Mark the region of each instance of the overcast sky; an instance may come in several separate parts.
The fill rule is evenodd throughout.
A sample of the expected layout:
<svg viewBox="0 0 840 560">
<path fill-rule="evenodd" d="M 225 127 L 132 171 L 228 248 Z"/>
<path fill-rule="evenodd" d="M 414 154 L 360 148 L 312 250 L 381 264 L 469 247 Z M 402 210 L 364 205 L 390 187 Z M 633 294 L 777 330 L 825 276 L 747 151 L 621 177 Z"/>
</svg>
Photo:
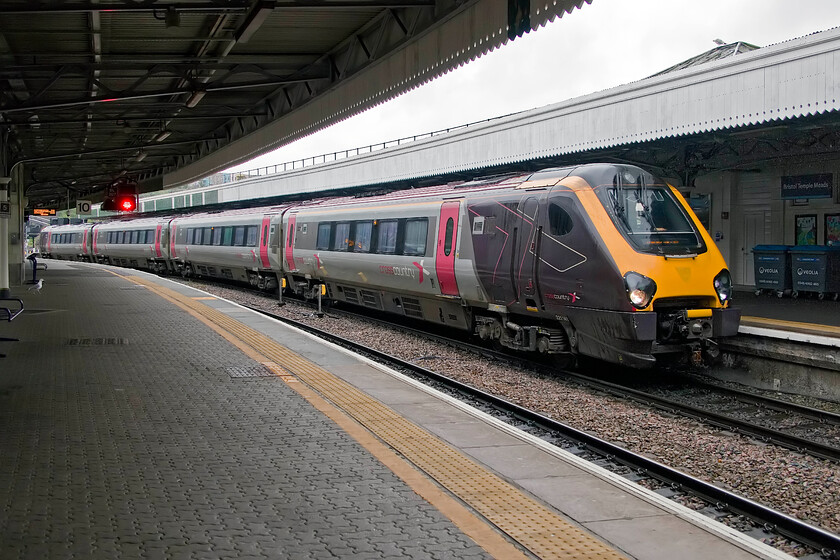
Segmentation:
<svg viewBox="0 0 840 560">
<path fill-rule="evenodd" d="M 251 169 L 416 135 L 552 104 L 642 79 L 715 47 L 715 38 L 730 43 L 741 41 L 762 47 L 840 26 L 840 0 L 594 0 L 590 4 L 469 63 L 397 98 L 233 169 Z"/>
</svg>

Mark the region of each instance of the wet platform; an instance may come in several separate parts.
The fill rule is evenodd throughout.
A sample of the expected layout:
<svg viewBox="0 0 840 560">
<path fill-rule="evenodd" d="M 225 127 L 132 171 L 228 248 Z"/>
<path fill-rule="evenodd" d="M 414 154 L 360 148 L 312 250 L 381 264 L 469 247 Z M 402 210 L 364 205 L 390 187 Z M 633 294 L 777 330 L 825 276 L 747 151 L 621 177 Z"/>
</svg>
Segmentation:
<svg viewBox="0 0 840 560">
<path fill-rule="evenodd" d="M 41 292 L 21 288 L 12 292 L 25 301 L 24 314 L 0 326 L 0 348 L 0 442 L 0 558 L 538 558 L 739 559 L 788 557 L 777 551 L 504 424 L 383 367 L 214 296 L 148 274 L 102 266 L 50 261 Z"/>
</svg>

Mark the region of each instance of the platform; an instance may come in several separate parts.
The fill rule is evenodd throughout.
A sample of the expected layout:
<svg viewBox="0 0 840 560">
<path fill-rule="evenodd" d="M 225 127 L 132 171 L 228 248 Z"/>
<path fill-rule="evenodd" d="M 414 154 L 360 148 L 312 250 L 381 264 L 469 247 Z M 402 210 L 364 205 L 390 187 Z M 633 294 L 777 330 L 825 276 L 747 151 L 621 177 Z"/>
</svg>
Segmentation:
<svg viewBox="0 0 840 560">
<path fill-rule="evenodd" d="M 0 424 L 0 556 L 4 558 L 563 558 L 706 559 L 789 558 L 781 553 L 455 401 L 381 366 L 217 297 L 145 273 L 95 265 L 50 261 L 40 293 L 23 288 L 13 294 L 24 299 L 26 311 L 12 322 L 0 322 L 0 337 L 20 339 L 0 344 Z"/>
</svg>

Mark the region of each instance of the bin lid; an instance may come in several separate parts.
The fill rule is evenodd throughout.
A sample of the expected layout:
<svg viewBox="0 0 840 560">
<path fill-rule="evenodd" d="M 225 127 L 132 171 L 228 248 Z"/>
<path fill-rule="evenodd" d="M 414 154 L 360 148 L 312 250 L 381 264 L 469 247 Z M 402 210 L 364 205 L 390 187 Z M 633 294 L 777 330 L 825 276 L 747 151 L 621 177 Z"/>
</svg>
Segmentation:
<svg viewBox="0 0 840 560">
<path fill-rule="evenodd" d="M 786 252 L 791 249 L 791 246 L 783 245 L 771 245 L 757 245 L 753 247 L 753 252 Z"/>
<path fill-rule="evenodd" d="M 790 251 L 798 253 L 833 253 L 840 252 L 840 246 L 811 245 L 804 245 L 802 246 L 797 246 L 791 247 Z"/>
</svg>

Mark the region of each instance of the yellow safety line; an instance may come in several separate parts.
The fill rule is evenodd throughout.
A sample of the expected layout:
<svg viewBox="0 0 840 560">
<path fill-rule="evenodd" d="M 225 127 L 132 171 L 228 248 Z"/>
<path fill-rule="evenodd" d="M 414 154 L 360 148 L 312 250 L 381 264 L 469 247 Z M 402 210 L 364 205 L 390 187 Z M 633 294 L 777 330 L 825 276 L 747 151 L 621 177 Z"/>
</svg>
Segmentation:
<svg viewBox="0 0 840 560">
<path fill-rule="evenodd" d="M 760 326 L 770 328 L 784 329 L 824 336 L 833 337 L 840 337 L 840 327 L 833 326 L 782 320 L 750 316 L 741 316 L 741 324 L 747 326 Z"/>
<path fill-rule="evenodd" d="M 451 446 L 351 385 L 241 322 L 181 294 L 140 277 L 128 277 L 111 272 L 128 280 L 145 286 L 194 315 L 256 361 L 276 368 L 280 363 L 282 376 L 292 376 L 304 382 L 289 385 L 332 419 L 429 502 L 440 510 L 479 545 L 497 558 L 527 558 L 523 554 L 457 503 L 435 488 L 421 485 L 423 478 L 407 465 L 400 467 L 401 459 L 370 435 L 376 436 L 502 531 L 539 558 L 576 559 L 616 559 L 625 557 L 590 534 L 576 527 L 552 510 L 539 503 Z M 321 398 L 307 387 L 320 393 Z"/>
</svg>

